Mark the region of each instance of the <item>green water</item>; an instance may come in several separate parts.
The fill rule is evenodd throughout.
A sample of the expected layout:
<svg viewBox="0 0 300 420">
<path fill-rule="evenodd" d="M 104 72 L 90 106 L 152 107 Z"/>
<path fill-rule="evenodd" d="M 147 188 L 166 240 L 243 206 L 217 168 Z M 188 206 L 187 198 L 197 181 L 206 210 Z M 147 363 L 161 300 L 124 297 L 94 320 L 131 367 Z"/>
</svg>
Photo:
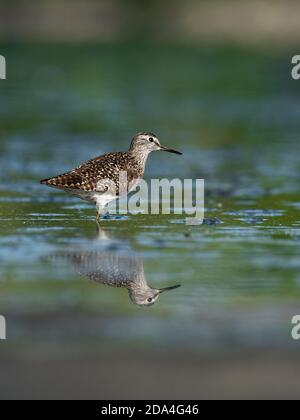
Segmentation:
<svg viewBox="0 0 300 420">
<path fill-rule="evenodd" d="M 300 219 L 299 181 L 300 177 L 300 127 L 299 84 L 290 80 L 289 55 L 276 50 L 268 51 L 248 49 L 130 45 L 102 46 L 3 45 L 1 51 L 8 61 L 8 81 L 1 81 L 0 130 L 0 313 L 6 316 L 9 339 L 0 350 L 0 354 L 13 351 L 16 359 L 24 357 L 23 351 L 35 354 L 41 348 L 50 357 L 52 352 L 63 353 L 62 347 L 70 342 L 75 353 L 85 342 L 97 347 L 150 350 L 155 348 L 187 351 L 266 348 L 287 349 L 297 346 L 291 339 L 291 317 L 299 311 L 300 285 L 299 267 Z M 182 150 L 183 156 L 152 154 L 148 162 L 146 179 L 157 177 L 204 178 L 206 183 L 206 219 L 216 219 L 222 223 L 190 227 L 185 225 L 184 216 L 174 215 L 155 216 L 131 215 L 120 220 L 104 220 L 102 240 L 94 222 L 95 208 L 77 199 L 39 185 L 39 180 L 70 169 L 88 158 L 108 151 L 126 149 L 133 134 L 142 130 L 153 130 L 165 145 Z M 162 295 L 156 304 L 146 309 L 132 304 L 125 289 L 106 286 L 80 275 L 74 255 L 86 255 L 95 250 L 101 261 L 101 255 L 117 255 L 125 250 L 143 266 L 147 281 L 153 288 L 181 284 L 181 288 Z"/>
</svg>

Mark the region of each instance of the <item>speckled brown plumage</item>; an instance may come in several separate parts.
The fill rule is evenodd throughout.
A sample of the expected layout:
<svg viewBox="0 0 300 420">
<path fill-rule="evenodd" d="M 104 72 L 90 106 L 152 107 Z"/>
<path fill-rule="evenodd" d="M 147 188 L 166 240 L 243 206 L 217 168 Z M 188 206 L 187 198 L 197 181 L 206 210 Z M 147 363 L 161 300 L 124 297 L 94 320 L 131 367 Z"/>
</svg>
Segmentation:
<svg viewBox="0 0 300 420">
<path fill-rule="evenodd" d="M 128 152 L 122 152 L 110 153 L 97 157 L 86 162 L 75 169 L 63 174 L 47 179 L 41 181 L 41 183 L 49 186 L 66 190 L 77 190 L 85 192 L 108 192 L 111 186 L 109 180 L 115 184 L 118 196 L 120 186 L 119 183 L 119 176 L 121 171 L 127 172 L 127 191 L 135 180 L 143 176 L 144 172 L 144 161 L 143 156 L 137 156 L 130 151 Z"/>
<path fill-rule="evenodd" d="M 130 250 L 126 251 L 114 250 L 101 252 L 96 250 L 92 251 L 83 250 L 73 253 L 64 253 L 58 254 L 55 258 L 63 259 L 71 263 L 79 274 L 91 280 L 105 285 L 117 288 L 127 288 L 131 302 L 140 306 L 151 306 L 158 300 L 161 294 L 166 291 L 176 289 L 179 285 L 172 286 L 161 288 L 153 288 L 149 286 L 146 280 L 142 261 Z"/>
<path fill-rule="evenodd" d="M 138 180 L 143 177 L 146 163 L 148 157 L 151 152 L 160 150 L 180 154 L 180 152 L 162 146 L 156 136 L 152 133 L 146 133 L 142 132 L 133 137 L 129 150 L 126 152 L 109 153 L 90 160 L 84 163 L 77 168 L 63 174 L 42 180 L 41 184 L 60 189 L 77 196 L 82 199 L 95 202 L 97 209 L 97 218 L 99 218 L 105 207 L 109 202 L 128 192 L 134 188 Z"/>
</svg>

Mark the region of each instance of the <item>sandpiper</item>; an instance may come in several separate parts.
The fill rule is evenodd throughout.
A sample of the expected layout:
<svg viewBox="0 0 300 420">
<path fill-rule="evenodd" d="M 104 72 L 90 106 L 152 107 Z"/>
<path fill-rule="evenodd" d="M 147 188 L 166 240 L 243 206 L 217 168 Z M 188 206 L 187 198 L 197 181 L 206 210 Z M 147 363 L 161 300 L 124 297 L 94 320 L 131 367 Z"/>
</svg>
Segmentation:
<svg viewBox="0 0 300 420">
<path fill-rule="evenodd" d="M 143 178 L 147 159 L 150 153 L 154 151 L 164 151 L 181 155 L 181 153 L 176 150 L 165 147 L 161 145 L 156 135 L 148 132 L 144 132 L 134 135 L 128 152 L 118 152 L 105 154 L 92 159 L 84 163 L 78 167 L 66 173 L 50 178 L 41 181 L 41 184 L 60 189 L 77 196 L 82 199 L 96 203 L 98 221 L 105 208 L 109 202 L 127 194 L 135 188 L 139 179 Z M 126 177 L 120 177 L 120 173 L 126 173 Z M 124 178 L 124 183 L 121 182 Z"/>
<path fill-rule="evenodd" d="M 126 288 L 132 303 L 142 307 L 152 306 L 158 300 L 162 293 L 173 290 L 180 287 L 180 285 L 174 285 L 161 288 L 154 288 L 148 285 L 145 276 L 143 263 L 134 253 L 128 252 L 116 252 L 112 251 L 108 252 L 89 251 L 69 253 L 59 255 L 71 263 L 79 274 L 93 281 L 109 286 L 117 288 Z"/>
</svg>

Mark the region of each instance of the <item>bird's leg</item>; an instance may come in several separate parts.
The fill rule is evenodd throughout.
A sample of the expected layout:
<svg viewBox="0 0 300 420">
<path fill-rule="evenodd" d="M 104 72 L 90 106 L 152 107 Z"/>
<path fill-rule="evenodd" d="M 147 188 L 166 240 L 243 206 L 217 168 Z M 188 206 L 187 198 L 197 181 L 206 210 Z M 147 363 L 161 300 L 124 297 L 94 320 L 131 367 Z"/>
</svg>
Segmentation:
<svg viewBox="0 0 300 420">
<path fill-rule="evenodd" d="M 110 219 L 110 214 L 107 208 L 107 205 L 105 205 L 103 209 L 103 218 L 108 219 Z"/>
<path fill-rule="evenodd" d="M 101 212 L 97 210 L 96 215 L 96 223 L 99 224 L 100 224 Z"/>
<path fill-rule="evenodd" d="M 96 221 L 98 225 L 100 223 L 100 219 L 103 212 L 103 207 L 96 203 Z"/>
<path fill-rule="evenodd" d="M 109 214 L 107 208 L 107 204 L 103 205 L 103 204 L 100 205 L 99 203 L 98 205 L 96 204 L 97 211 L 96 216 L 97 223 L 101 222 L 100 221 L 101 215 L 103 219 L 107 219 L 109 218 Z"/>
</svg>

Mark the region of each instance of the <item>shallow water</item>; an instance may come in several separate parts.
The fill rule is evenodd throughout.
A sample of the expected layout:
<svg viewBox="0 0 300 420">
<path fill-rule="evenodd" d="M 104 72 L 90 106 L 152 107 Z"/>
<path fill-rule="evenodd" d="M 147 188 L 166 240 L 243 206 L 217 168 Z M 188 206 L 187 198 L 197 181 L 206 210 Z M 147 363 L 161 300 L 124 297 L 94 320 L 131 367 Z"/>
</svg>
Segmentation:
<svg viewBox="0 0 300 420">
<path fill-rule="evenodd" d="M 291 337 L 291 318 L 298 312 L 300 292 L 299 257 L 300 225 L 299 208 L 300 145 L 298 135 L 300 124 L 297 85 L 289 80 L 288 68 L 284 65 L 286 57 L 279 52 L 271 52 L 223 48 L 165 47 L 131 45 L 74 47 L 5 45 L 2 49 L 10 63 L 10 77 L 1 86 L 0 124 L 1 128 L 0 155 L 0 313 L 6 316 L 9 340 L 0 349 L 4 356 L 12 351 L 16 360 L 35 356 L 42 359 L 41 352 L 49 358 L 64 354 L 64 346 L 71 345 L 73 352 L 79 352 L 84 342 L 111 349 L 140 349 L 146 353 L 154 348 L 185 352 L 271 349 L 286 350 L 297 348 Z M 146 178 L 157 177 L 206 178 L 205 225 L 189 227 L 184 224 L 184 216 L 174 215 L 155 216 L 135 215 L 102 221 L 100 233 L 94 221 L 95 208 L 77 199 L 39 185 L 39 180 L 66 170 L 93 156 L 109 151 L 126 149 L 133 133 L 142 129 L 156 132 L 164 144 L 182 150 L 183 156 L 152 154 L 148 163 Z M 106 275 L 100 269 L 116 263 L 122 254 L 135 263 L 127 270 L 144 270 L 145 281 L 154 288 L 181 284 L 180 288 L 162 294 L 155 305 L 145 308 L 133 305 L 125 288 L 116 288 L 101 284 Z M 88 256 L 93 271 L 100 271 L 101 281 L 95 281 L 83 273 L 82 261 Z"/>
</svg>

